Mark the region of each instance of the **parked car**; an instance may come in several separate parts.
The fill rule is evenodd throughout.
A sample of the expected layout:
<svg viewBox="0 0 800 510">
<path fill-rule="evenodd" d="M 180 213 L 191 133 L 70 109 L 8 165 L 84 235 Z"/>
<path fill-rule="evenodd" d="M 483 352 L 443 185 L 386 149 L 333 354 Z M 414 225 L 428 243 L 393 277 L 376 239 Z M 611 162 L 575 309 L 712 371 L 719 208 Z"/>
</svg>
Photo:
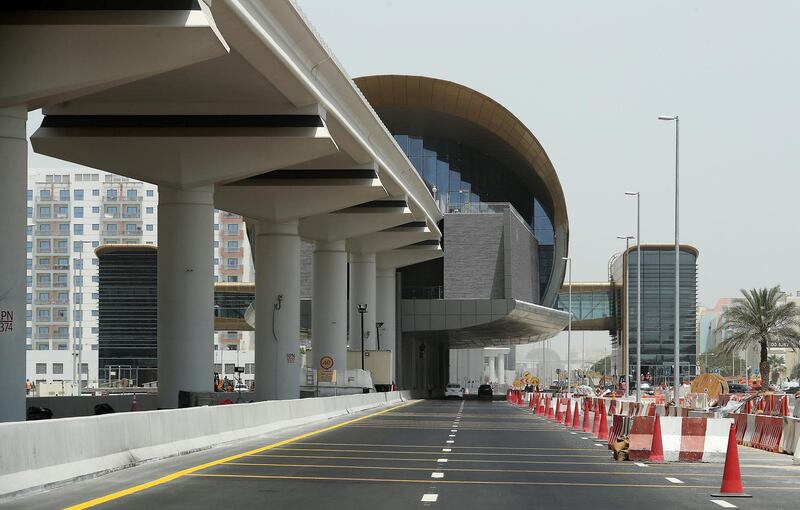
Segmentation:
<svg viewBox="0 0 800 510">
<path fill-rule="evenodd" d="M 459 398 L 463 399 L 464 393 L 464 389 L 458 384 L 447 384 L 445 391 L 445 398 Z"/>
<path fill-rule="evenodd" d="M 491 400 L 493 397 L 493 392 L 491 386 L 487 384 L 479 385 L 478 392 L 478 399 L 487 398 Z"/>
<path fill-rule="evenodd" d="M 733 394 L 734 393 L 746 393 L 749 391 L 749 387 L 747 385 L 743 384 L 733 383 L 728 383 L 729 393 Z"/>
<path fill-rule="evenodd" d="M 641 384 L 641 393 L 647 395 L 654 395 L 655 392 L 653 386 L 649 382 L 643 381 Z M 636 390 L 636 382 L 631 382 L 631 393 L 634 394 Z"/>
</svg>

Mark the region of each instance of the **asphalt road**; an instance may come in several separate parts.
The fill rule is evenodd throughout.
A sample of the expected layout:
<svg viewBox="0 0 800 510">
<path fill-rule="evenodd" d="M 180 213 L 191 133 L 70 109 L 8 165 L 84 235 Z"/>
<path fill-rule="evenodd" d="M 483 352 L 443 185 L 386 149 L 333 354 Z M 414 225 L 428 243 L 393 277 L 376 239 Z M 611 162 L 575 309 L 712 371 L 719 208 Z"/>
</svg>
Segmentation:
<svg viewBox="0 0 800 510">
<path fill-rule="evenodd" d="M 294 429 L 275 436 L 148 464 L 13 501 L 2 508 L 60 508 L 83 504 L 97 504 L 99 508 L 133 508 L 158 509 L 184 508 L 355 509 L 404 509 L 430 507 L 434 509 L 536 508 L 557 509 L 640 509 L 644 507 L 687 509 L 742 508 L 747 509 L 800 509 L 800 467 L 791 466 L 791 458 L 744 448 L 740 452 L 745 489 L 753 495 L 753 499 L 714 498 L 709 495 L 719 489 L 723 465 L 683 464 L 649 465 L 613 461 L 607 449 L 583 433 L 576 433 L 503 402 L 455 401 L 432 400 L 408 404 L 303 429 Z"/>
</svg>

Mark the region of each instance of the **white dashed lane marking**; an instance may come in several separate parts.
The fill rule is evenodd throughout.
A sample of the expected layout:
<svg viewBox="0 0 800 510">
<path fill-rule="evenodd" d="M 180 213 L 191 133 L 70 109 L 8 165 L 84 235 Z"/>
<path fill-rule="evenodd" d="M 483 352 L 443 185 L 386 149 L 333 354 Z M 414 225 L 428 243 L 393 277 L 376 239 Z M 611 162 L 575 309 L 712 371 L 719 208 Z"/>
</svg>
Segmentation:
<svg viewBox="0 0 800 510">
<path fill-rule="evenodd" d="M 683 484 L 684 482 L 679 479 L 671 477 L 665 477 L 667 478 L 665 479 L 674 484 Z"/>
<path fill-rule="evenodd" d="M 421 499 L 421 502 L 437 502 L 438 498 L 438 494 L 424 494 Z"/>
<path fill-rule="evenodd" d="M 436 460 L 438 461 L 436 462 L 440 463 L 444 463 L 448 462 L 448 459 L 446 458 L 440 458 Z"/>
<path fill-rule="evenodd" d="M 737 508 L 737 506 L 724 500 L 720 500 L 712 499 L 711 502 L 716 504 L 724 508 Z"/>
<path fill-rule="evenodd" d="M 444 473 L 442 472 L 432 472 L 431 477 L 432 478 L 436 479 L 440 479 L 444 478 Z"/>
<path fill-rule="evenodd" d="M 635 465 L 642 467 L 647 467 L 647 464 L 640 462 L 635 462 Z"/>
</svg>

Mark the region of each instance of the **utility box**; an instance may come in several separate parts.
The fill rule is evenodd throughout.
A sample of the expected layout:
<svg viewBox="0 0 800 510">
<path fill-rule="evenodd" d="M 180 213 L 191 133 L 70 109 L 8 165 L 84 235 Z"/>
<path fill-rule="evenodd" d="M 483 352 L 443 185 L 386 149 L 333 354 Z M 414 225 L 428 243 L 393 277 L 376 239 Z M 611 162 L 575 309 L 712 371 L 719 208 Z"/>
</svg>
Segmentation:
<svg viewBox="0 0 800 510">
<path fill-rule="evenodd" d="M 391 386 L 392 380 L 393 355 L 392 351 L 366 351 L 364 359 L 364 369 L 370 372 L 373 383 L 376 387 L 380 385 L 387 385 Z M 351 369 L 361 368 L 361 350 L 352 350 L 347 352 L 347 366 Z"/>
</svg>

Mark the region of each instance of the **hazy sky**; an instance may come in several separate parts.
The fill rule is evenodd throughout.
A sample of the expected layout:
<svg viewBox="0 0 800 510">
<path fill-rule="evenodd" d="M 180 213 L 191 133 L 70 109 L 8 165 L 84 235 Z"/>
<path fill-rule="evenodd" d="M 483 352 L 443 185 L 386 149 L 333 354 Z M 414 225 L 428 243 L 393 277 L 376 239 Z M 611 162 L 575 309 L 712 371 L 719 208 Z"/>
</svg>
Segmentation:
<svg viewBox="0 0 800 510">
<path fill-rule="evenodd" d="M 604 280 L 610 255 L 625 245 L 615 236 L 635 232 L 635 203 L 623 194 L 626 190 L 642 191 L 642 242 L 674 242 L 674 124 L 655 119 L 661 113 L 681 116 L 681 240 L 699 248 L 699 303 L 713 305 L 718 297 L 735 295 L 741 287 L 781 285 L 786 290 L 800 290 L 798 222 L 799 151 L 800 75 L 798 64 L 800 1 L 623 1 L 349 0 L 299 0 L 300 6 L 351 76 L 388 73 L 425 75 L 462 83 L 496 99 L 525 123 L 544 146 L 556 169 L 567 197 L 574 280 Z M 607 345 L 607 333 L 596 333 L 586 348 L 599 351 Z M 555 339 L 553 347 L 566 343 Z"/>
<path fill-rule="evenodd" d="M 681 115 L 681 240 L 699 248 L 699 303 L 713 305 L 717 298 L 736 294 L 741 287 L 781 285 L 788 290 L 800 289 L 796 260 L 798 251 L 798 134 L 800 75 L 798 62 L 800 3 L 795 0 L 762 2 L 725 0 L 713 1 L 627 1 L 349 0 L 300 0 L 300 6 L 351 76 L 387 73 L 418 74 L 451 80 L 469 86 L 499 101 L 531 129 L 551 158 L 564 188 L 569 212 L 574 280 L 604 280 L 609 257 L 624 245 L 615 236 L 635 232 L 635 203 L 623 194 L 626 190 L 642 191 L 642 242 L 674 242 L 674 124 L 656 120 L 659 114 Z M 30 166 L 46 166 L 49 158 L 33 157 Z M 30 131 L 38 125 L 40 116 L 31 116 Z M 599 348 L 608 335 L 593 335 Z"/>
</svg>

